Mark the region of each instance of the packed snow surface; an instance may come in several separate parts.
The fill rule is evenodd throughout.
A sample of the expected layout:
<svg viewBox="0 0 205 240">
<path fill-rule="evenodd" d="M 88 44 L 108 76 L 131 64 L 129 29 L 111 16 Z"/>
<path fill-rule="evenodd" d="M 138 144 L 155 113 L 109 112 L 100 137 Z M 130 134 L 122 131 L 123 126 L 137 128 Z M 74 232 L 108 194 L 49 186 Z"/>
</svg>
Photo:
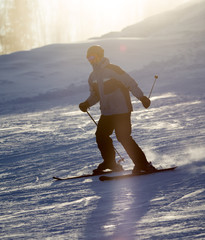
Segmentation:
<svg viewBox="0 0 205 240">
<path fill-rule="evenodd" d="M 163 38 L 134 39 L 115 39 L 90 41 L 76 44 L 52 45 L 29 51 L 0 56 L 0 182 L 0 239 L 70 239 L 95 240 L 176 239 L 205 239 L 205 156 L 205 80 L 205 48 L 203 39 L 182 37 Z M 101 44 L 105 50 L 105 54 L 111 62 L 119 65 L 133 76 L 147 96 L 149 93 L 156 73 L 159 76 L 151 97 L 152 105 L 146 111 L 137 99 L 132 97 L 134 109 L 132 115 L 133 137 L 142 148 L 150 161 L 157 167 L 178 166 L 174 171 L 109 182 L 100 182 L 98 176 L 90 178 L 61 181 L 52 180 L 53 176 L 72 176 L 90 173 L 102 160 L 95 142 L 95 125 L 86 113 L 81 112 L 77 105 L 85 100 L 89 93 L 87 81 L 91 68 L 85 58 L 87 47 L 93 44 Z M 114 145 L 125 159 L 123 165 L 125 169 L 132 169 L 133 164 L 113 134 Z M 101 114 L 97 105 L 89 110 L 96 122 Z"/>
</svg>

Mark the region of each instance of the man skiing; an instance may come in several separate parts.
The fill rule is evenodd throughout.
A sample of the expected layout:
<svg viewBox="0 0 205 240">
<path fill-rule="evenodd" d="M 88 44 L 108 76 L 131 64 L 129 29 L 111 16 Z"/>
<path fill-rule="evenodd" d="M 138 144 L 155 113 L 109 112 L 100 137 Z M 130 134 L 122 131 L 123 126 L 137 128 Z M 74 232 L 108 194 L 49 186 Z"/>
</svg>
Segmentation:
<svg viewBox="0 0 205 240">
<path fill-rule="evenodd" d="M 108 59 L 104 57 L 104 49 L 100 46 L 91 46 L 87 51 L 87 58 L 93 68 L 93 71 L 90 75 L 88 81 L 90 89 L 90 95 L 87 100 L 79 104 L 80 111 L 87 112 L 88 108 L 94 105 L 98 102 L 100 102 L 101 116 L 98 123 L 96 133 L 96 141 L 104 161 L 92 172 L 96 173 L 101 172 L 106 169 L 110 169 L 114 171 L 121 171 L 123 170 L 122 166 L 115 161 L 115 150 L 110 136 L 115 129 L 116 138 L 122 145 L 135 165 L 133 170 L 133 174 L 137 174 L 141 171 L 150 172 L 154 172 L 156 169 L 148 162 L 144 153 L 131 136 L 131 112 L 133 110 L 130 97 L 130 92 L 137 98 L 140 100 L 145 108 L 149 107 L 151 103 L 149 99 L 143 93 L 134 79 L 130 76 L 118 66 L 111 64 Z"/>
</svg>

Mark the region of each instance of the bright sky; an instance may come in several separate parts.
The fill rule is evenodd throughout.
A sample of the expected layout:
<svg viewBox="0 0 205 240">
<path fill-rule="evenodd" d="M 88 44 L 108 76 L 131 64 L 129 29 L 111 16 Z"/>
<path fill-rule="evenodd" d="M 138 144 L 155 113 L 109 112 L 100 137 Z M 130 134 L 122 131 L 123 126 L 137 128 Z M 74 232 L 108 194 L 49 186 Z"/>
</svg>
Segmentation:
<svg viewBox="0 0 205 240">
<path fill-rule="evenodd" d="M 47 31 L 50 31 L 53 27 L 59 29 L 59 32 L 63 33 L 65 37 L 69 36 L 70 42 L 83 41 L 93 37 L 98 37 L 109 32 L 115 31 L 119 31 L 128 26 L 155 14 L 174 8 L 178 5 L 195 0 L 38 0 L 43 12 L 43 16 L 47 19 Z M 58 24 L 52 25 L 52 22 L 55 17 L 59 18 Z"/>
<path fill-rule="evenodd" d="M 111 31 L 119 31 L 128 26 L 146 18 L 149 16 L 174 8 L 179 5 L 188 2 L 192 0 L 39 0 L 45 10 L 47 17 L 59 12 L 61 16 L 63 16 L 60 22 L 63 31 L 67 31 L 67 32 L 71 37 L 71 41 L 80 41 L 92 37 L 100 36 Z M 67 30 L 65 30 L 65 26 L 67 26 Z"/>
</svg>

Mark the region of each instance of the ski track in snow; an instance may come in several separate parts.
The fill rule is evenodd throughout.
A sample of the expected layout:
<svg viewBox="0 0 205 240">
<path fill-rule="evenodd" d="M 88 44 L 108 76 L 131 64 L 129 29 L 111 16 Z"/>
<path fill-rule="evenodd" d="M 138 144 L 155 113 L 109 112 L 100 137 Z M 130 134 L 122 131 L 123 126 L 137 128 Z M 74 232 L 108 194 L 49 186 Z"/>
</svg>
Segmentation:
<svg viewBox="0 0 205 240">
<path fill-rule="evenodd" d="M 172 93 L 163 94 L 152 97 L 152 107 L 148 110 L 144 110 L 137 101 L 133 100 L 135 110 L 132 115 L 133 131 L 133 136 L 144 150 L 148 158 L 155 165 L 165 167 L 173 165 L 179 166 L 175 171 L 171 172 L 106 183 L 100 182 L 97 177 L 60 182 L 52 181 L 52 175 L 67 176 L 91 172 L 101 160 L 95 141 L 95 126 L 86 114 L 79 111 L 77 105 L 70 105 L 37 112 L 2 116 L 0 134 L 1 151 L 0 190 L 1 205 L 0 216 L 1 239 L 121 239 L 199 239 L 205 238 L 204 225 L 204 195 L 204 179 L 205 167 L 203 162 L 205 146 L 204 138 L 205 130 L 204 112 L 205 100 L 198 98 Z M 113 135 L 115 146 L 127 161 L 123 164 L 126 169 L 131 169 L 133 165 Z M 98 106 L 92 108 L 91 113 L 97 121 L 99 115 Z"/>
</svg>

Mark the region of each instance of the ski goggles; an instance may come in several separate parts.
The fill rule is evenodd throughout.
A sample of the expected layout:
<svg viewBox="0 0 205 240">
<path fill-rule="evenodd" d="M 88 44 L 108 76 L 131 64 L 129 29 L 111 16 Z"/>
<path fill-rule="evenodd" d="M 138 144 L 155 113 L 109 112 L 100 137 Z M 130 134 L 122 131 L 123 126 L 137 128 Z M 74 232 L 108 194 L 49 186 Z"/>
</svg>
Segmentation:
<svg viewBox="0 0 205 240">
<path fill-rule="evenodd" d="M 91 61 L 95 59 L 95 56 L 92 55 L 87 57 L 88 61 Z"/>
</svg>

